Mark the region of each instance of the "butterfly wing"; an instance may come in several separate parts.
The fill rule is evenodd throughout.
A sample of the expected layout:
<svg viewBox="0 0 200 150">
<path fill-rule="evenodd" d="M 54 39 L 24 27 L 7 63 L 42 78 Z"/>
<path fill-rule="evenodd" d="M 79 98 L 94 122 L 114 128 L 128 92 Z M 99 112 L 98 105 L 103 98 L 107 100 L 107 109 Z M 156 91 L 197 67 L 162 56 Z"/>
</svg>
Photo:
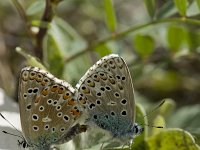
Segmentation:
<svg viewBox="0 0 200 150">
<path fill-rule="evenodd" d="M 26 139 L 29 144 L 38 147 L 43 147 L 47 146 L 48 147 L 53 143 L 60 141 L 63 137 L 68 138 L 64 136 L 72 132 L 70 129 L 74 125 L 75 121 L 82 113 L 77 106 L 77 102 L 74 98 L 74 90 L 67 82 L 60 80 L 56 78 L 51 74 L 45 71 L 35 67 L 27 67 L 22 70 L 20 75 L 19 86 L 19 101 L 20 113 L 22 128 L 24 135 Z"/>
<path fill-rule="evenodd" d="M 133 89 L 132 80 L 127 66 L 124 60 L 117 55 L 113 54 L 104 57 L 101 59 L 94 65 L 89 69 L 79 82 L 76 87 L 78 91 L 78 100 L 88 111 L 89 118 L 89 122 L 95 123 L 98 126 L 102 128 L 111 132 L 114 137 L 120 137 L 127 136 L 133 133 L 130 133 L 131 128 L 133 127 L 135 116 L 134 117 L 135 111 L 134 93 Z"/>
</svg>

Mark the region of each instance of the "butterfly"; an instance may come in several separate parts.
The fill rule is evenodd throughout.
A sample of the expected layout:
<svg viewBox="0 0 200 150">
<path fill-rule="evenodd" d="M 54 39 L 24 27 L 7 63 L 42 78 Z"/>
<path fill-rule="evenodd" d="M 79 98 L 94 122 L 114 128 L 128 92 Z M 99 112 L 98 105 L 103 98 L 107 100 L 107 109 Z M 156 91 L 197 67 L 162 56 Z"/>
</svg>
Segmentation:
<svg viewBox="0 0 200 150">
<path fill-rule="evenodd" d="M 20 142 L 18 141 L 20 146 L 21 144 L 23 148 L 29 147 L 29 149 L 40 150 L 49 150 L 52 144 L 61 144 L 70 140 L 76 135 L 87 130 L 87 125 L 81 125 L 76 122 L 81 116 L 82 112 L 79 107 L 74 95 L 75 90 L 67 82 L 58 79 L 48 72 L 36 67 L 24 67 L 20 73 L 19 82 L 18 96 L 19 102 L 20 114 L 22 129 L 24 140 Z"/>
<path fill-rule="evenodd" d="M 77 99 L 80 104 L 84 107 L 86 112 L 88 116 L 86 123 L 89 125 L 96 124 L 94 125 L 98 127 L 107 131 L 111 134 L 113 138 L 127 140 L 133 139 L 135 135 L 140 134 L 143 130 L 143 128 L 135 122 L 135 108 L 134 91 L 131 76 L 127 65 L 123 59 L 116 54 L 112 54 L 102 58 L 93 65 L 80 80 L 76 86 L 77 91 L 78 95 Z"/>
</svg>

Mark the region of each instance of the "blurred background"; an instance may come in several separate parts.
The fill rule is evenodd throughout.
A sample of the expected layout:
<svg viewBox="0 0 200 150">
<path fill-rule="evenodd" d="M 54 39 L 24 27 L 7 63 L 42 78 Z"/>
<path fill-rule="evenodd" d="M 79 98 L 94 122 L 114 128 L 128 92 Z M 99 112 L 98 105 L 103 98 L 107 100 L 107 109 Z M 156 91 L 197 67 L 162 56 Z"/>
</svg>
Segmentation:
<svg viewBox="0 0 200 150">
<path fill-rule="evenodd" d="M 164 99 L 166 99 L 166 104 L 158 110 L 163 126 L 170 128 L 179 128 L 190 132 L 196 141 L 196 143 L 200 143 L 200 36 L 200 0 L 104 0 L 100 1 L 96 0 L 28 0 L 12 0 L 8 1 L 0 1 L 0 84 L 1 92 L 7 97 L 12 98 L 11 103 L 7 103 L 4 98 L 0 99 L 0 111 L 14 112 L 18 112 L 17 100 L 17 91 L 19 71 L 26 65 L 40 66 L 42 64 L 53 74 L 57 77 L 65 80 L 75 87 L 76 83 L 93 64 L 102 57 L 108 54 L 116 53 L 123 57 L 128 65 L 132 76 L 136 97 L 135 95 L 136 102 L 142 105 L 147 112 L 151 110 Z M 149 124 L 153 124 L 155 120 L 157 113 L 152 118 L 148 118 Z M 12 123 L 13 118 L 9 118 Z"/>
</svg>

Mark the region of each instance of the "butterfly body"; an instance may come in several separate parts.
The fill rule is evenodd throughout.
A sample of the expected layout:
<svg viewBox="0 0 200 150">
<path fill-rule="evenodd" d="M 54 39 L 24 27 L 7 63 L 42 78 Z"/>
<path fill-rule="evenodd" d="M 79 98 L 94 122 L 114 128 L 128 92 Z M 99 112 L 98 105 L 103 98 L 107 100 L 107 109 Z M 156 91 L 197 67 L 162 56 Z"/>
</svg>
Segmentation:
<svg viewBox="0 0 200 150">
<path fill-rule="evenodd" d="M 28 146 L 30 149 L 39 150 L 45 150 L 49 149 L 52 144 L 64 143 L 68 141 L 77 134 L 85 131 L 80 124 L 76 123 L 76 120 L 80 117 L 82 113 L 74 97 L 74 89 L 66 82 L 62 80 L 57 79 L 51 74 L 45 71 L 35 67 L 27 67 L 22 69 L 20 76 L 19 83 L 19 99 L 20 113 L 22 128 L 23 133 Z"/>
<path fill-rule="evenodd" d="M 111 133 L 114 138 L 123 139 L 133 139 L 133 136 L 142 132 L 142 128 L 135 123 L 135 109 L 134 92 L 133 88 L 132 81 L 128 68 L 125 62 L 122 58 L 114 54 L 106 56 L 99 60 L 96 64 L 92 66 L 80 80 L 76 87 L 78 92 L 78 101 L 82 104 L 85 109 L 88 116 L 87 123 L 90 124 L 94 124 L 103 129 Z"/>
</svg>

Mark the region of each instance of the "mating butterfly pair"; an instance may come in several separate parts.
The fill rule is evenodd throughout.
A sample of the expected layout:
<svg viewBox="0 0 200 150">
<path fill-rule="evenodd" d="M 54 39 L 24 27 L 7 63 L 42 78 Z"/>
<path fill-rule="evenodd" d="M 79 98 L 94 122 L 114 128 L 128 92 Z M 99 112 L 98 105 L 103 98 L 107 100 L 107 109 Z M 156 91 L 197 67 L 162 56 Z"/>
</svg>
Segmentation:
<svg viewBox="0 0 200 150">
<path fill-rule="evenodd" d="M 132 139 L 135 134 L 141 133 L 143 129 L 135 123 L 135 106 L 133 86 L 130 74 L 127 66 L 124 60 L 116 54 L 111 54 L 100 59 L 96 64 L 92 66 L 80 80 L 75 89 L 65 81 L 57 79 L 54 76 L 47 72 L 35 67 L 27 67 L 22 70 L 20 75 L 19 90 L 19 99 L 21 122 L 25 140 L 23 143 L 23 147 L 27 146 L 31 149 L 44 150 L 49 149 L 52 144 L 60 144 L 71 140 L 74 135 L 87 131 L 87 127 L 93 124 L 111 133 L 114 138 L 125 139 Z M 86 114 L 87 118 L 84 125 L 80 125 L 78 121 L 82 114 Z"/>
</svg>

